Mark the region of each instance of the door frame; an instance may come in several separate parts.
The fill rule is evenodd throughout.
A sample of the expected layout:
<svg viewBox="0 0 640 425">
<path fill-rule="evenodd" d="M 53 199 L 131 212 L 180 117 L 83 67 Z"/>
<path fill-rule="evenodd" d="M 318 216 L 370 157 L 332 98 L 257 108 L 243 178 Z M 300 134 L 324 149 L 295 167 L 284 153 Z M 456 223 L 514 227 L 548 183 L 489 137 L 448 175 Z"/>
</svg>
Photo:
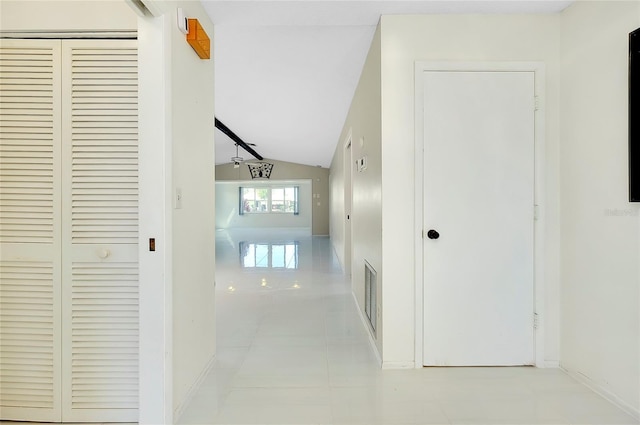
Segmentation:
<svg viewBox="0 0 640 425">
<path fill-rule="evenodd" d="M 544 356 L 544 318 L 545 304 L 544 300 L 545 290 L 544 269 L 545 240 L 544 236 L 545 224 L 544 204 L 545 194 L 544 178 L 545 161 L 545 65 L 541 62 L 460 62 L 438 61 L 415 61 L 415 114 L 414 197 L 415 201 L 414 212 L 415 286 L 415 368 L 423 368 L 424 332 L 423 324 L 424 310 L 423 300 L 424 288 L 424 250 L 423 245 L 424 219 L 424 198 L 423 194 L 424 160 L 424 121 L 423 117 L 424 97 L 423 73 L 431 71 L 450 72 L 534 72 L 536 106 L 535 111 L 534 144 L 534 199 L 535 209 L 534 232 L 534 312 L 535 316 L 534 339 L 534 359 L 536 367 L 545 367 Z"/>
<path fill-rule="evenodd" d="M 344 184 L 344 212 L 343 216 L 344 230 L 344 273 L 348 276 L 351 283 L 352 271 L 352 260 L 353 256 L 352 241 L 352 234 L 353 228 L 352 224 L 353 210 L 353 156 L 352 133 L 352 129 L 350 129 L 344 143 L 343 154 Z"/>
</svg>

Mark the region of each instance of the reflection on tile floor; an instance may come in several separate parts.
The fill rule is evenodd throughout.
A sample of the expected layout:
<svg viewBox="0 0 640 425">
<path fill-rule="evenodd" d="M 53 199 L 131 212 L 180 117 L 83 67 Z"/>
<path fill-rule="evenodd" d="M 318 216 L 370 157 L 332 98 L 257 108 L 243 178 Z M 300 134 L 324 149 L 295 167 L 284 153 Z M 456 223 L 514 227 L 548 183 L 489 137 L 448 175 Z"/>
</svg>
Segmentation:
<svg viewBox="0 0 640 425">
<path fill-rule="evenodd" d="M 369 345 L 367 331 L 358 315 L 347 283 L 327 238 L 290 235 L 257 238 L 218 232 L 217 245 L 217 273 L 218 355 L 215 365 L 181 418 L 183 424 L 510 424 L 594 424 L 607 425 L 640 423 L 557 369 L 515 368 L 429 368 L 413 370 L 381 370 Z M 240 255 L 240 242 L 284 247 L 297 241 L 297 270 L 280 267 L 245 267 Z"/>
</svg>

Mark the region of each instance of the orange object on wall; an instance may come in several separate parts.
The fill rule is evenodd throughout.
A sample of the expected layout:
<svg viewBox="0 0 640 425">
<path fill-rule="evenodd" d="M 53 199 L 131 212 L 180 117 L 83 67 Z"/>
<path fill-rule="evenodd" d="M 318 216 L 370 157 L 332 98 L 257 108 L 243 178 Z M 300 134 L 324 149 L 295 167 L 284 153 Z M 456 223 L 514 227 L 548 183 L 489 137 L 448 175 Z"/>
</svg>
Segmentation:
<svg viewBox="0 0 640 425">
<path fill-rule="evenodd" d="M 201 59 L 210 59 L 210 40 L 207 34 L 200 24 L 197 19 L 188 18 L 188 32 L 186 36 L 187 41 L 198 55 Z"/>
</svg>

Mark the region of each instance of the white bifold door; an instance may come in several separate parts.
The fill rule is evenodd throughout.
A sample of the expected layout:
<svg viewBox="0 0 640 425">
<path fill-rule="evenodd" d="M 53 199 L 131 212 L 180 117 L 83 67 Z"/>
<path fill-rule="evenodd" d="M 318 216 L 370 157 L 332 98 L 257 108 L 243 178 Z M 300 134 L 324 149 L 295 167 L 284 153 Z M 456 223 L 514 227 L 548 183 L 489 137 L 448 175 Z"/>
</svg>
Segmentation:
<svg viewBox="0 0 640 425">
<path fill-rule="evenodd" d="M 474 366 L 530 365 L 534 363 L 534 267 L 534 170 L 535 72 L 486 72 L 426 71 L 422 74 L 424 141 L 424 350 L 424 366 Z"/>
<path fill-rule="evenodd" d="M 57 422 L 137 422 L 138 401 L 138 245 L 137 44 L 135 40 L 0 40 L 0 419 Z"/>
</svg>

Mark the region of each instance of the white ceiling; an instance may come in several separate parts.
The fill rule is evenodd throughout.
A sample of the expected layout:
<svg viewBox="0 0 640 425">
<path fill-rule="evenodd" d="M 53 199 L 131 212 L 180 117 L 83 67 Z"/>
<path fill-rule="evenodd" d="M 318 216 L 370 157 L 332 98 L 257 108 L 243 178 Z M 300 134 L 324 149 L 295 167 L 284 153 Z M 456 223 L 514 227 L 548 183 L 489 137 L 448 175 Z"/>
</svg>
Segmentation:
<svg viewBox="0 0 640 425">
<path fill-rule="evenodd" d="M 360 0 L 295 0 L 291 1 L 269 0 L 201 0 L 215 26 L 213 41 L 213 55 L 216 77 L 215 90 L 216 116 L 247 143 L 256 143 L 255 150 L 265 158 L 311 165 L 329 166 L 376 26 L 381 15 L 397 14 L 490 13 L 556 13 L 567 7 L 572 1 L 545 0 L 529 1 L 511 0 L 493 1 L 471 0 L 428 1 Z M 227 163 L 235 154 L 235 144 L 220 131 L 216 131 L 216 164 Z M 251 155 L 240 149 L 239 156 L 253 160 Z"/>
</svg>

